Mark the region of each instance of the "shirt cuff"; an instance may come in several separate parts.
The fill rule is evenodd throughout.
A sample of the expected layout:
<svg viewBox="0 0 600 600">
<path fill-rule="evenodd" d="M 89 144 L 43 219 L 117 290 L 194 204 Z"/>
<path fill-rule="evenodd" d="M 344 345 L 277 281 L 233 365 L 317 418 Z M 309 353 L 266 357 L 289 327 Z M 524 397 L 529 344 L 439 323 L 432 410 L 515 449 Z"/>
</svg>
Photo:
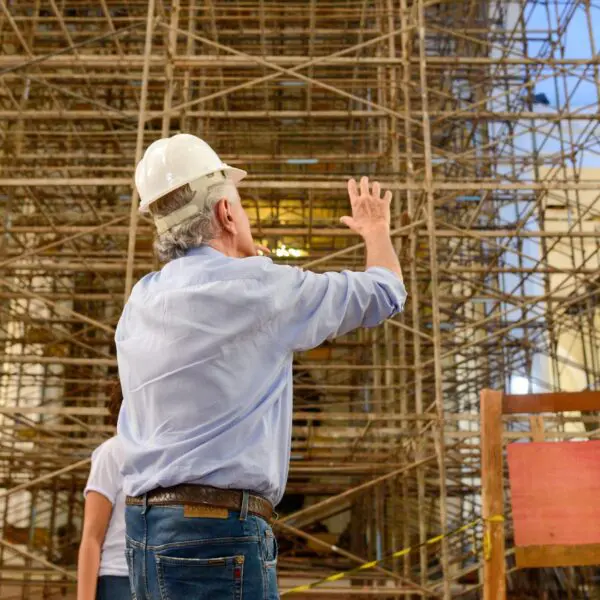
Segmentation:
<svg viewBox="0 0 600 600">
<path fill-rule="evenodd" d="M 97 486 L 92 485 L 86 487 L 83 493 L 85 499 L 90 491 L 92 491 L 100 494 L 103 496 L 114 506 L 116 501 L 116 494 L 110 494 L 105 490 Z"/>
<path fill-rule="evenodd" d="M 394 297 L 389 299 L 394 301 L 394 309 L 392 315 L 402 312 L 407 298 L 407 293 L 403 279 L 394 272 L 384 267 L 370 267 L 365 272 L 375 276 L 378 281 L 386 285 Z"/>
</svg>

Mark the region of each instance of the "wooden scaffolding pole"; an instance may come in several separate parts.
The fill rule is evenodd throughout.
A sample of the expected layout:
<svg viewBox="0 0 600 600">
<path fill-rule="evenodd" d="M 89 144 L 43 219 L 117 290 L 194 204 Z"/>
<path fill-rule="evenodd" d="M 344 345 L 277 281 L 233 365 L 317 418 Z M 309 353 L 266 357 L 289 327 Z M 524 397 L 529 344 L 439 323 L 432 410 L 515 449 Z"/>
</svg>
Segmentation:
<svg viewBox="0 0 600 600">
<path fill-rule="evenodd" d="M 506 600 L 506 581 L 504 519 L 503 459 L 502 432 L 502 413 L 503 393 L 486 389 L 481 392 L 481 470 L 482 492 L 482 515 L 484 522 L 484 600 Z"/>
</svg>

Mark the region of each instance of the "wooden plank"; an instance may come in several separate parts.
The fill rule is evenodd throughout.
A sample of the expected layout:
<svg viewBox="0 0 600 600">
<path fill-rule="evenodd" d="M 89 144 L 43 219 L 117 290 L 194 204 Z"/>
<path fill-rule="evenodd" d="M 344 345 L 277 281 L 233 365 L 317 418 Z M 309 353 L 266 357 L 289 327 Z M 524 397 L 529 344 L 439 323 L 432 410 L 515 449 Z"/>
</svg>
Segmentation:
<svg viewBox="0 0 600 600">
<path fill-rule="evenodd" d="M 583 544 L 579 545 L 559 545 L 527 546 L 515 548 L 516 564 L 518 568 L 553 567 L 583 566 L 600 565 L 600 544 Z"/>
<path fill-rule="evenodd" d="M 572 442 L 513 443 L 508 446 L 508 459 L 515 541 L 516 546 L 600 544 L 600 441 Z"/>
<path fill-rule="evenodd" d="M 565 392 L 513 395 L 510 394 L 504 395 L 502 410 L 503 414 L 536 413 L 552 413 L 566 411 L 593 411 L 600 410 L 600 391 L 581 391 L 579 392 Z"/>
<path fill-rule="evenodd" d="M 484 570 L 484 600 L 506 600 L 506 578 L 504 524 L 501 518 L 504 513 L 503 490 L 502 421 L 502 392 L 483 390 L 481 394 L 481 440 L 482 482 L 482 512 L 484 520 L 485 551 Z"/>
</svg>

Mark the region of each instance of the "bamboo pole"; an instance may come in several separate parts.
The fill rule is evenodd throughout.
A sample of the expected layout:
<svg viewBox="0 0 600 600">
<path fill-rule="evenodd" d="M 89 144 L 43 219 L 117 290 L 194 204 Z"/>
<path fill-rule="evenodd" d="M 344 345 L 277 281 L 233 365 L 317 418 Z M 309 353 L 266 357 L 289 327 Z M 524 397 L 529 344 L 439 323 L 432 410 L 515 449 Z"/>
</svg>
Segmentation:
<svg viewBox="0 0 600 600">
<path fill-rule="evenodd" d="M 137 129 L 135 159 L 136 164 L 141 160 L 144 142 L 145 114 L 147 100 L 150 68 L 150 55 L 152 48 L 152 41 L 154 25 L 154 20 L 155 0 L 148 0 L 146 27 L 144 59 L 142 78 L 142 87 L 140 101 L 140 112 Z M 138 217 L 138 196 L 137 189 L 134 188 L 131 201 L 128 247 L 127 252 L 127 266 L 125 272 L 125 299 L 129 298 L 133 285 L 133 269 L 135 254 Z"/>
</svg>

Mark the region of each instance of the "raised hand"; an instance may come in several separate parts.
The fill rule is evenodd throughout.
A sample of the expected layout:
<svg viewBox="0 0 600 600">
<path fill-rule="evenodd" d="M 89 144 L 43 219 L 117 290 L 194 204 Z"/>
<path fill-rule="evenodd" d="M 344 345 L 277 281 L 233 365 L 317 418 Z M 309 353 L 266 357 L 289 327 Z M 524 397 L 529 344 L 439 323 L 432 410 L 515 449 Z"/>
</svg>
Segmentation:
<svg viewBox="0 0 600 600">
<path fill-rule="evenodd" d="M 354 179 L 348 180 L 348 191 L 352 209 L 352 216 L 345 216 L 340 219 L 342 223 L 364 238 L 370 235 L 388 235 L 390 228 L 390 209 L 392 194 L 389 190 L 381 197 L 381 185 L 377 181 L 370 186 L 368 177 L 361 177 L 360 188 Z"/>
</svg>

